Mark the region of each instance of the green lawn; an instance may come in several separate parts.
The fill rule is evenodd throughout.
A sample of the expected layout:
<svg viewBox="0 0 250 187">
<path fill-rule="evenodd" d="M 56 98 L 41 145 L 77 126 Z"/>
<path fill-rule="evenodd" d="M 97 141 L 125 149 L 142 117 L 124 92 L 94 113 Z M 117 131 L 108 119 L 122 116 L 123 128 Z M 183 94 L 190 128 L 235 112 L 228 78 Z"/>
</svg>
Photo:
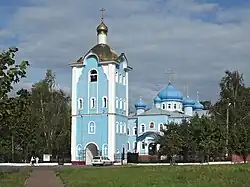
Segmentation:
<svg viewBox="0 0 250 187">
<path fill-rule="evenodd" d="M 151 166 L 111 168 L 69 168 L 59 171 L 59 175 L 67 187 L 250 187 L 250 165 L 246 164 L 246 165 L 203 166 Z"/>
<path fill-rule="evenodd" d="M 27 170 L 23 171 L 17 172 L 0 172 L 0 187 L 24 187 L 25 185 L 25 181 L 29 175 L 29 171 Z"/>
</svg>

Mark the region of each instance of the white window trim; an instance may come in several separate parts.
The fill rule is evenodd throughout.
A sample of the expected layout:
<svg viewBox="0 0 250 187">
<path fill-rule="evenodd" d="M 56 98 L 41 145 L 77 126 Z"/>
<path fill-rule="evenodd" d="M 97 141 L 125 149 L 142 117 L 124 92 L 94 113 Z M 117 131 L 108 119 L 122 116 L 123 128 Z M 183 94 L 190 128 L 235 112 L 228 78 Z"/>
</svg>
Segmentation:
<svg viewBox="0 0 250 187">
<path fill-rule="evenodd" d="M 107 96 L 103 96 L 102 99 L 102 106 L 103 108 L 107 108 L 107 102 L 108 104 Z M 106 99 L 106 107 L 105 104 L 104 99 Z"/>
<path fill-rule="evenodd" d="M 116 122 L 116 133 L 119 134 L 119 122 Z"/>
<path fill-rule="evenodd" d="M 91 109 L 95 109 L 96 107 L 96 98 L 95 97 L 91 97 L 90 100 L 90 107 Z M 93 104 L 92 99 L 93 101 L 94 99 L 94 107 Z"/>
<path fill-rule="evenodd" d="M 126 85 L 126 77 L 127 76 L 123 75 L 123 85 Z"/>
<path fill-rule="evenodd" d="M 140 133 L 144 133 L 146 130 L 146 125 L 144 123 L 140 125 Z M 142 127 L 144 126 L 144 131 L 142 131 Z"/>
<path fill-rule="evenodd" d="M 124 99 L 123 101 L 124 111 L 126 111 L 126 100 Z"/>
<path fill-rule="evenodd" d="M 121 73 L 119 75 L 119 82 L 121 85 L 123 80 L 122 79 L 123 77 Z"/>
<path fill-rule="evenodd" d="M 120 107 L 118 106 L 119 104 L 119 99 L 120 98 L 116 97 L 116 108 Z"/>
<path fill-rule="evenodd" d="M 163 130 L 164 126 L 163 123 L 159 123 L 158 126 L 158 131 L 160 131 L 161 130 L 161 126 L 162 124 L 162 128 Z"/>
<path fill-rule="evenodd" d="M 155 122 L 154 121 L 150 121 L 149 126 L 150 129 L 153 129 L 150 127 L 151 125 L 152 122 L 154 126 L 153 128 L 155 128 Z"/>
<path fill-rule="evenodd" d="M 78 101 L 78 109 L 82 110 L 83 108 L 84 103 L 83 98 L 79 98 Z M 82 102 L 82 106 L 80 106 L 80 102 Z"/>
<path fill-rule="evenodd" d="M 127 132 L 127 126 L 125 122 L 124 125 L 124 132 L 123 132 L 126 136 Z"/>
<path fill-rule="evenodd" d="M 96 70 L 97 74 L 96 73 L 97 77 L 97 81 L 95 82 L 98 82 L 98 78 L 99 78 L 98 74 L 98 70 L 94 68 L 93 68 L 89 70 L 88 75 L 88 82 L 91 82 L 91 77 L 90 79 L 91 72 L 92 70 Z"/>
<path fill-rule="evenodd" d="M 123 133 L 124 128 L 122 122 L 120 122 L 120 134 L 124 134 Z"/>
<path fill-rule="evenodd" d="M 119 102 L 120 108 L 121 109 L 123 109 L 123 103 L 121 97 L 119 101 L 121 102 Z"/>
<path fill-rule="evenodd" d="M 96 129 L 96 125 L 94 121 L 90 121 L 88 124 L 88 134 L 95 134 Z M 90 125 L 93 124 L 94 132 L 90 132 Z"/>
</svg>

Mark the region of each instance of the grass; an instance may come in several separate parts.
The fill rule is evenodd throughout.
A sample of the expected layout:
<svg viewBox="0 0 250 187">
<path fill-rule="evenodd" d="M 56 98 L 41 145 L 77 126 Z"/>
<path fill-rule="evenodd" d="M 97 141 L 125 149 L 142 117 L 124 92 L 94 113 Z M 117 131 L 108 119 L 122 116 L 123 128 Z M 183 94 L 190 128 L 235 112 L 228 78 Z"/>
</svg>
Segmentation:
<svg viewBox="0 0 250 187">
<path fill-rule="evenodd" d="M 0 187 L 23 187 L 25 186 L 25 182 L 30 173 L 29 170 L 25 170 L 23 171 L 7 172 L 0 172 Z"/>
<path fill-rule="evenodd" d="M 197 166 L 153 166 L 129 167 L 95 168 L 68 168 L 58 172 L 62 180 L 67 187 L 140 187 L 250 187 L 250 164 L 243 165 Z"/>
</svg>

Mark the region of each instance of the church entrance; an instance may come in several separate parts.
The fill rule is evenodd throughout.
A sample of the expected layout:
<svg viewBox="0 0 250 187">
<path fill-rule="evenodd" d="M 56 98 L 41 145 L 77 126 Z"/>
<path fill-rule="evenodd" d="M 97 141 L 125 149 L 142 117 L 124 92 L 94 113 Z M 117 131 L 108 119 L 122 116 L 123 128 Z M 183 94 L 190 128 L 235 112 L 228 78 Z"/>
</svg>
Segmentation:
<svg viewBox="0 0 250 187">
<path fill-rule="evenodd" d="M 148 146 L 148 154 L 151 155 L 157 155 L 157 144 L 155 143 L 150 143 Z"/>
<path fill-rule="evenodd" d="M 97 145 L 93 143 L 89 143 L 86 147 L 86 153 L 85 151 L 86 157 L 85 156 L 86 160 L 86 165 L 91 165 L 92 163 L 92 161 L 94 156 L 98 156 L 98 150 Z"/>
</svg>

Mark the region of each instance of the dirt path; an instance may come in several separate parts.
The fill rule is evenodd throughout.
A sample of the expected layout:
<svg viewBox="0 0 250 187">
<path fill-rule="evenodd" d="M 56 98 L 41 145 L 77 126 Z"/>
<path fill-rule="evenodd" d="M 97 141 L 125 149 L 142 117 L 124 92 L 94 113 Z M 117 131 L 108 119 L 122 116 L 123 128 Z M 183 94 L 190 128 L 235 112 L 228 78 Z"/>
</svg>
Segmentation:
<svg viewBox="0 0 250 187">
<path fill-rule="evenodd" d="M 46 168 L 42 169 L 34 169 L 31 174 L 29 178 L 26 183 L 26 187 L 64 187 L 64 186 L 59 178 L 58 178 L 53 170 L 45 169 Z"/>
</svg>

